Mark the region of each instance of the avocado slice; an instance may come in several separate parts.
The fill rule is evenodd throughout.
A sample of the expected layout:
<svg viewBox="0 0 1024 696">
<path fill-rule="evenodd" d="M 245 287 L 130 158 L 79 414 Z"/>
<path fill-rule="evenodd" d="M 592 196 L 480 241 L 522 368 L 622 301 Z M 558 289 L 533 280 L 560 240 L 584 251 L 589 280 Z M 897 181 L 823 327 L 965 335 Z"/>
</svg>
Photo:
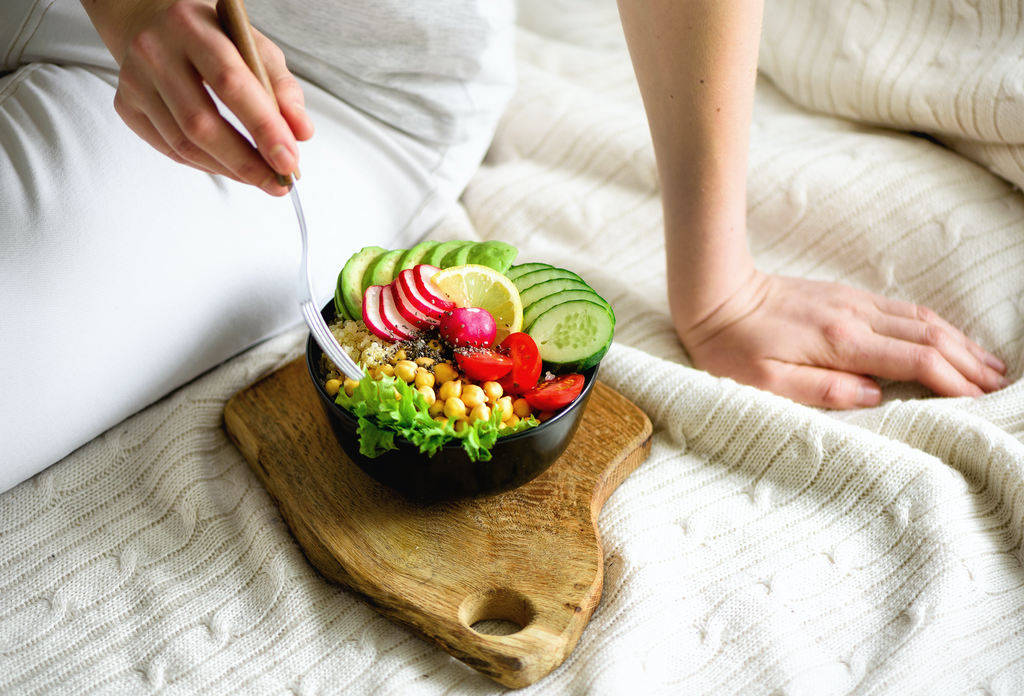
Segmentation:
<svg viewBox="0 0 1024 696">
<path fill-rule="evenodd" d="M 454 240 L 452 241 L 444 242 L 435 247 L 427 254 L 422 263 L 429 264 L 440 268 L 442 259 L 451 250 L 469 243 L 465 240 Z"/>
<path fill-rule="evenodd" d="M 448 268 L 454 266 L 466 264 L 465 258 L 471 248 L 477 245 L 475 241 L 464 242 L 462 246 L 451 249 L 441 261 L 440 268 Z"/>
<path fill-rule="evenodd" d="M 369 266 L 388 251 L 378 246 L 369 246 L 362 249 L 351 257 L 346 263 L 339 278 L 342 285 L 341 291 L 343 301 L 349 315 L 354 319 L 362 319 L 363 277 Z"/>
<path fill-rule="evenodd" d="M 335 289 L 334 302 L 336 318 L 339 319 L 352 320 L 353 318 L 349 314 L 343 298 L 342 289 L 341 275 L 339 272 L 339 278 Z"/>
<path fill-rule="evenodd" d="M 396 271 L 396 275 L 404 270 L 410 269 L 423 262 L 423 259 L 432 249 L 441 243 L 435 240 L 426 240 L 419 243 L 407 251 L 401 258 Z"/>
<path fill-rule="evenodd" d="M 486 266 L 504 274 L 511 268 L 513 262 L 518 254 L 518 250 L 513 246 L 501 241 L 490 240 L 473 245 L 468 251 L 466 258 L 462 263 L 477 264 Z"/>
<path fill-rule="evenodd" d="M 364 275 L 364 285 L 363 292 L 370 285 L 385 285 L 390 284 L 394 277 L 395 269 L 406 250 L 402 249 L 388 252 L 377 259 Z"/>
</svg>

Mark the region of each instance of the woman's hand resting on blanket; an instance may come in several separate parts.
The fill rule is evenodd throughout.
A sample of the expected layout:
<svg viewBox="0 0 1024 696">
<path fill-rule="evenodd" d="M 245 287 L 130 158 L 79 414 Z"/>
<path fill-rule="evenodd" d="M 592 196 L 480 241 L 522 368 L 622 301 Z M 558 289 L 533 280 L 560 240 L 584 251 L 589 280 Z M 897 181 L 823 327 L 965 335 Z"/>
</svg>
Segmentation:
<svg viewBox="0 0 1024 696">
<path fill-rule="evenodd" d="M 104 3 L 82 2 L 95 26 L 121 68 L 114 104 L 119 115 L 132 130 L 153 147 L 176 162 L 259 187 L 275 196 L 288 192 L 276 182 L 274 173 L 289 174 L 298 170 L 298 140 L 307 140 L 313 135 L 313 125 L 305 111 L 302 90 L 285 65 L 281 50 L 258 32 L 254 32 L 280 107 L 280 112 L 219 25 L 214 2 L 200 0 L 120 0 Z M 219 112 L 205 85 L 211 89 L 254 137 L 258 152 Z"/>
<path fill-rule="evenodd" d="M 677 331 L 696 366 L 718 376 L 726 376 L 809 405 L 831 408 L 848 408 L 877 405 L 882 392 L 869 375 L 896 380 L 915 380 L 944 396 L 976 396 L 1007 386 L 1005 365 L 931 310 L 838 284 L 769 275 L 754 271 L 726 301 L 693 326 L 677 319 Z"/>
</svg>

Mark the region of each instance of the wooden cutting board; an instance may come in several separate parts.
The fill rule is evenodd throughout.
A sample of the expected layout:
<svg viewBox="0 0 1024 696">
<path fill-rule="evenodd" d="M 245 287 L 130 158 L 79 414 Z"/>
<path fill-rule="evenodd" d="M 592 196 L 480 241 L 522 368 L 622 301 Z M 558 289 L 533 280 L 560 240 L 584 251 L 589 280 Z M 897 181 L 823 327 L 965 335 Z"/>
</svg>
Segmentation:
<svg viewBox="0 0 1024 696">
<path fill-rule="evenodd" d="M 478 671 L 507 686 L 518 688 L 534 683 L 559 666 L 573 650 L 601 597 L 604 559 L 595 519 L 608 496 L 650 454 L 651 421 L 632 402 L 598 381 L 576 436 L 567 451 L 546 473 L 518 489 L 483 500 L 426 505 L 410 502 L 367 476 L 340 451 L 318 401 L 302 358 L 235 395 L 225 409 L 226 429 L 269 492 L 310 561 L 323 575 L 362 597 L 370 606 Z M 487 620 L 509 621 L 522 629 L 510 635 L 488 635 L 472 628 Z"/>
</svg>

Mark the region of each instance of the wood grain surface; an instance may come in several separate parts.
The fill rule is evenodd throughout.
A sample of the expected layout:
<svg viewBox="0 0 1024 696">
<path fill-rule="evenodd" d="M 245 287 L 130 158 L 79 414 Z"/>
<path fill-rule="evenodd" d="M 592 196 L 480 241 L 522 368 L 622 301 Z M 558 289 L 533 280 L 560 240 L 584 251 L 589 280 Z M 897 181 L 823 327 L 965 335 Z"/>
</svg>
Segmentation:
<svg viewBox="0 0 1024 696">
<path fill-rule="evenodd" d="M 596 522 L 599 510 L 610 494 L 649 454 L 651 425 L 645 414 L 623 396 L 598 381 L 572 445 L 548 471 L 519 489 L 481 500 L 429 505 L 411 502 L 368 477 L 340 451 L 318 400 L 302 358 L 235 395 L 225 408 L 225 428 L 266 487 L 310 561 L 324 576 L 359 595 L 376 610 L 496 681 L 516 689 L 536 682 L 561 664 L 573 650 L 601 598 L 604 560 Z M 512 635 L 487 635 L 472 628 L 484 620 L 504 620 L 523 628 Z"/>
</svg>

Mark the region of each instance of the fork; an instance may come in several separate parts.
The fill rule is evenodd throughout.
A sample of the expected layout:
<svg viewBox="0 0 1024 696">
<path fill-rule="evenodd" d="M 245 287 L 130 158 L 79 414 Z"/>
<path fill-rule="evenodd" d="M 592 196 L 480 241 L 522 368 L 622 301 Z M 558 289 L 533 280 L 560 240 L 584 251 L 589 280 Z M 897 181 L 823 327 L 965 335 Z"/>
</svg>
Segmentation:
<svg viewBox="0 0 1024 696">
<path fill-rule="evenodd" d="M 324 353 L 346 376 L 357 381 L 362 379 L 364 372 L 342 348 L 331 333 L 320 312 L 313 301 L 312 280 L 309 270 L 309 261 L 307 229 L 295 182 L 290 185 L 290 193 L 297 216 L 302 238 L 302 252 L 298 287 L 301 313 L 314 340 Z"/>
<path fill-rule="evenodd" d="M 309 248 L 306 224 L 296 185 L 292 176 L 277 174 L 278 183 L 288 189 L 297 215 L 302 239 L 302 251 L 298 289 L 301 313 L 313 339 L 329 359 L 348 377 L 358 381 L 364 376 L 364 372 L 342 348 L 334 338 L 313 300 L 312 280 L 309 268 Z M 256 45 L 243 0 L 217 0 L 217 12 L 225 32 L 238 49 L 244 60 L 276 104 L 274 92 Z"/>
</svg>

